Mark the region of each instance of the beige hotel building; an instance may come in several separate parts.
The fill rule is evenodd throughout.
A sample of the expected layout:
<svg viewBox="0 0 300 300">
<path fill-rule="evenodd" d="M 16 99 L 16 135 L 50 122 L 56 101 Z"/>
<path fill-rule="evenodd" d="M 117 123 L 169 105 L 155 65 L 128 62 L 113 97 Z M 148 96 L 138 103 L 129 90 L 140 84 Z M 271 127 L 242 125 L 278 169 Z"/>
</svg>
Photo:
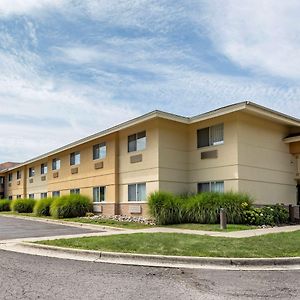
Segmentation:
<svg viewBox="0 0 300 300">
<path fill-rule="evenodd" d="M 10 199 L 25 198 L 41 198 L 78 193 L 89 196 L 93 201 L 94 211 L 106 215 L 120 214 L 125 215 L 147 215 L 147 195 L 155 191 L 167 191 L 178 194 L 185 193 L 195 193 L 205 191 L 232 191 L 249 193 L 257 204 L 273 204 L 277 203 L 294 204 L 300 203 L 300 120 L 250 102 L 241 102 L 189 118 L 160 111 L 154 111 L 116 126 L 21 163 L 0 169 L 0 196 Z"/>
</svg>

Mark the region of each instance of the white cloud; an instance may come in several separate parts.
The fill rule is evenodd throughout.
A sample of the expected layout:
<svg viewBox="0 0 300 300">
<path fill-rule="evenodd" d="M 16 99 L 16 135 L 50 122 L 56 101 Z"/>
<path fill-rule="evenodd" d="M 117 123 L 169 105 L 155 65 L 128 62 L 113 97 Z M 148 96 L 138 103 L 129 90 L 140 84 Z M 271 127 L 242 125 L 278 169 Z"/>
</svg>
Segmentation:
<svg viewBox="0 0 300 300">
<path fill-rule="evenodd" d="M 208 33 L 217 50 L 223 54 L 236 64 L 256 72 L 299 80 L 300 78 L 300 25 L 299 21 L 300 9 L 300 2 L 296 0 L 283 1 L 277 0 L 243 0 L 245 1 L 234 0 L 222 1 L 210 0 L 205 2 L 204 8 L 206 11 L 206 18 L 199 19 L 200 23 L 205 26 Z"/>
</svg>

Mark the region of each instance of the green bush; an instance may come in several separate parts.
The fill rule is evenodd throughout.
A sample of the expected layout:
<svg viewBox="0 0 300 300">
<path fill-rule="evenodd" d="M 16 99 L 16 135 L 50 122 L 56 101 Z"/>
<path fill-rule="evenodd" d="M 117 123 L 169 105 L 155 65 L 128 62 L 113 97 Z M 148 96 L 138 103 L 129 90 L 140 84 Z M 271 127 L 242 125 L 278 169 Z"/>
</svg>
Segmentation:
<svg viewBox="0 0 300 300">
<path fill-rule="evenodd" d="M 43 198 L 45 199 L 41 199 L 37 201 L 36 202 L 34 208 L 34 214 L 37 216 L 50 216 L 50 207 L 53 201 L 53 198 Z"/>
<path fill-rule="evenodd" d="M 55 218 L 71 218 L 85 216 L 87 212 L 93 211 L 92 210 L 92 204 L 89 198 L 85 196 L 84 196 L 76 194 L 72 195 L 64 196 L 56 198 L 55 198 L 51 204 L 50 209 L 50 214 Z"/>
<path fill-rule="evenodd" d="M 22 213 L 31 213 L 33 212 L 33 208 L 36 202 L 34 199 L 16 199 L 11 201 L 11 210 L 15 212 Z"/>
<path fill-rule="evenodd" d="M 273 226 L 281 224 L 284 224 L 288 222 L 289 216 L 288 210 L 282 205 L 277 204 L 275 205 L 265 206 L 261 208 L 251 208 L 245 211 L 244 212 L 244 223 L 251 225 L 269 225 Z"/>
<path fill-rule="evenodd" d="M 0 212 L 3 211 L 10 211 L 10 205 L 11 201 L 6 199 L 2 199 L 1 201 L 0 199 Z"/>
<path fill-rule="evenodd" d="M 171 194 L 163 192 L 155 192 L 149 196 L 149 204 L 150 214 L 155 218 L 157 223 L 165 225 L 167 224 L 186 223 L 218 223 L 220 210 L 221 208 L 225 208 L 227 216 L 228 223 L 237 224 L 243 223 L 244 219 L 244 215 L 243 212 L 251 206 L 252 202 L 248 195 L 230 192 L 226 193 L 202 193 L 195 195 L 181 197 L 177 197 Z"/>
</svg>

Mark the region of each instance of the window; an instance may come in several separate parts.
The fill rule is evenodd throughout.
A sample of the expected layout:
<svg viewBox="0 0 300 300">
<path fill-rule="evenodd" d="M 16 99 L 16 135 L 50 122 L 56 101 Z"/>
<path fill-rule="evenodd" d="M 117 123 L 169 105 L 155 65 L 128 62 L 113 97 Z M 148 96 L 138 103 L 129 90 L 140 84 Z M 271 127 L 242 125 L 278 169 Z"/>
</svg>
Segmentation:
<svg viewBox="0 0 300 300">
<path fill-rule="evenodd" d="M 52 193 L 52 197 L 60 197 L 60 191 L 53 191 Z"/>
<path fill-rule="evenodd" d="M 105 202 L 106 194 L 106 188 L 105 186 L 102 186 L 98 187 L 94 187 L 93 190 L 93 202 L 97 203 L 101 202 Z"/>
<path fill-rule="evenodd" d="M 42 199 L 47 198 L 47 192 L 44 192 L 40 194 L 40 198 Z"/>
<path fill-rule="evenodd" d="M 139 132 L 139 133 L 128 136 L 128 152 L 140 151 L 145 149 L 146 147 L 146 131 L 142 131 L 144 132 Z"/>
<path fill-rule="evenodd" d="M 52 162 L 52 170 L 59 170 L 60 168 L 60 159 L 53 159 Z"/>
<path fill-rule="evenodd" d="M 132 184 L 128 185 L 128 201 L 145 201 L 146 199 L 146 183 L 139 183 L 137 184 Z"/>
<path fill-rule="evenodd" d="M 79 165 L 80 163 L 80 152 L 74 152 L 70 154 L 70 163 L 71 167 L 73 165 Z"/>
<path fill-rule="evenodd" d="M 8 181 L 11 182 L 13 177 L 13 175 L 14 174 L 10 173 L 8 175 Z"/>
<path fill-rule="evenodd" d="M 29 199 L 34 199 L 34 194 L 32 193 L 30 194 L 29 195 Z"/>
<path fill-rule="evenodd" d="M 80 189 L 78 188 L 74 188 L 76 189 L 71 189 L 70 192 L 70 194 L 80 194 Z"/>
<path fill-rule="evenodd" d="M 17 195 L 17 199 L 21 199 L 21 195 Z"/>
<path fill-rule="evenodd" d="M 205 192 L 218 192 L 223 193 L 224 191 L 224 181 L 214 181 L 212 182 L 206 182 L 198 183 L 198 193 Z"/>
<path fill-rule="evenodd" d="M 35 174 L 35 170 L 32 166 L 30 169 L 29 167 L 29 177 L 33 177 Z"/>
<path fill-rule="evenodd" d="M 106 143 L 99 143 L 101 144 L 94 145 L 93 148 L 93 160 L 100 159 L 104 159 L 106 156 Z"/>
<path fill-rule="evenodd" d="M 8 200 L 12 200 L 14 198 L 12 196 L 8 196 Z"/>
<path fill-rule="evenodd" d="M 17 179 L 21 179 L 21 171 L 19 169 L 17 172 Z"/>
<path fill-rule="evenodd" d="M 47 164 L 46 163 L 42 163 L 44 164 L 41 164 L 41 175 L 43 175 L 47 174 L 48 170 Z"/>
<path fill-rule="evenodd" d="M 219 124 L 217 125 L 197 130 L 197 147 L 200 148 L 215 145 L 219 145 L 224 143 L 224 124 Z"/>
</svg>

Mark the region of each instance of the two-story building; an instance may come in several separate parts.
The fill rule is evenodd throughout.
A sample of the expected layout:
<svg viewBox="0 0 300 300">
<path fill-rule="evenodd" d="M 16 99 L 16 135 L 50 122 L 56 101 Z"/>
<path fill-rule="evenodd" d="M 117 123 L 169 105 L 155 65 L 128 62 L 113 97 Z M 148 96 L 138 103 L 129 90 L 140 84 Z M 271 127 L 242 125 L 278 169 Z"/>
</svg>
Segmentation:
<svg viewBox="0 0 300 300">
<path fill-rule="evenodd" d="M 128 215 L 147 215 L 147 194 L 157 190 L 173 192 L 177 194 L 210 191 L 232 191 L 249 193 L 257 204 L 273 204 L 277 203 L 294 204 L 300 201 L 300 120 L 250 102 L 242 102 L 189 118 L 159 111 L 154 111 L 111 128 L 39 156 L 18 165 L 0 171 L 0 175 L 3 179 L 5 197 L 11 199 L 27 197 L 37 199 L 74 193 L 79 193 L 89 196 L 93 201 L 95 211 L 107 215 L 119 214 Z"/>
</svg>

